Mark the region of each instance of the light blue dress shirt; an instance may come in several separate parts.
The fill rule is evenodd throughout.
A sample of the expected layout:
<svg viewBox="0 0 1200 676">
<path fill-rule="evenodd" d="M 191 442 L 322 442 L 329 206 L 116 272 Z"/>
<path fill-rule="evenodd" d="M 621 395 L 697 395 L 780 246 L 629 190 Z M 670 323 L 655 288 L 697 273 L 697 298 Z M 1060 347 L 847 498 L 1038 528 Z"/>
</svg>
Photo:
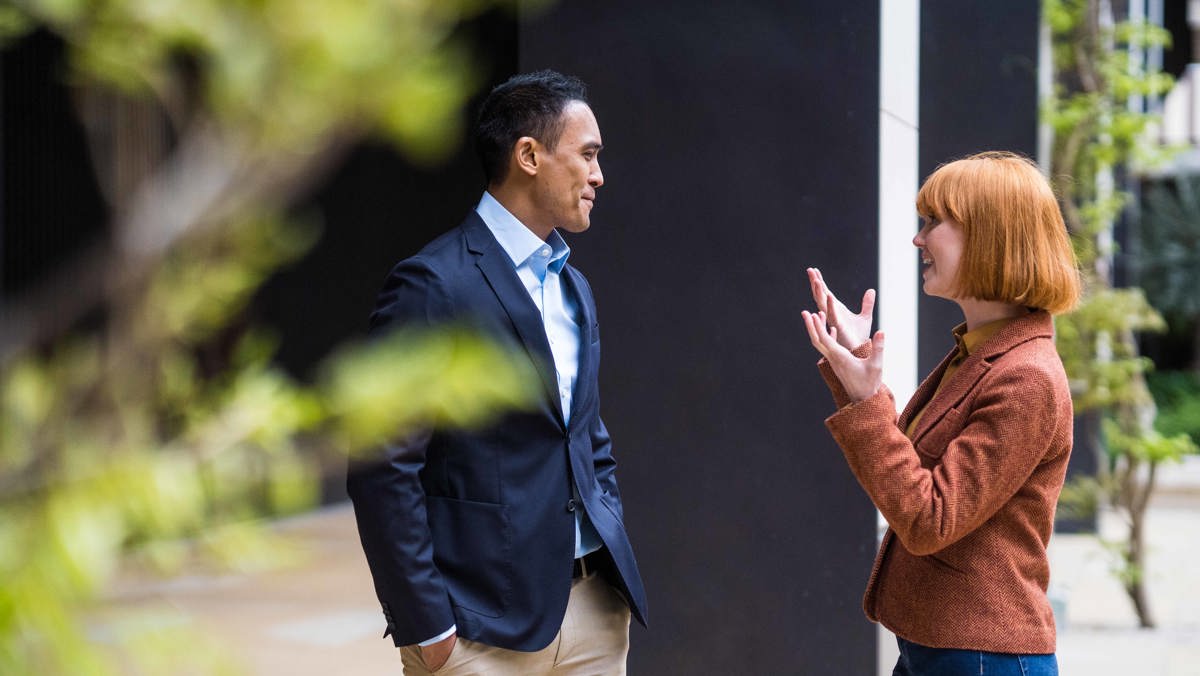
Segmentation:
<svg viewBox="0 0 1200 676">
<path fill-rule="evenodd" d="M 554 361 L 560 402 L 565 422 L 569 423 L 575 382 L 577 378 L 580 346 L 579 302 L 571 295 L 560 277 L 571 250 L 556 229 L 552 231 L 545 242 L 516 218 L 489 193 L 485 191 L 476 210 L 513 264 L 517 274 L 541 316 Z M 600 548 L 603 544 L 587 516 L 583 504 L 573 486 L 577 507 L 575 511 L 575 557 L 579 558 Z M 425 646 L 443 640 L 456 630 L 456 625 L 441 634 L 419 644 Z"/>
<path fill-rule="evenodd" d="M 577 373 L 580 342 L 580 330 L 577 319 L 579 312 L 577 302 L 564 288 L 560 275 L 570 254 L 570 248 L 555 229 L 545 242 L 527 228 L 489 193 L 485 192 L 476 210 L 511 260 L 524 287 L 542 316 L 545 331 L 552 352 L 556 371 L 559 397 L 565 420 L 569 421 L 572 397 Z"/>
<path fill-rule="evenodd" d="M 560 277 L 571 250 L 556 229 L 552 231 L 546 241 L 542 240 L 516 218 L 489 193 L 485 191 L 476 210 L 513 263 L 517 273 L 541 315 L 554 360 L 560 401 L 565 421 L 569 423 L 572 399 L 578 368 L 580 345 L 579 302 L 569 291 Z M 576 558 L 597 550 L 603 545 L 589 520 L 581 500 L 576 500 L 580 507 L 576 512 Z"/>
</svg>

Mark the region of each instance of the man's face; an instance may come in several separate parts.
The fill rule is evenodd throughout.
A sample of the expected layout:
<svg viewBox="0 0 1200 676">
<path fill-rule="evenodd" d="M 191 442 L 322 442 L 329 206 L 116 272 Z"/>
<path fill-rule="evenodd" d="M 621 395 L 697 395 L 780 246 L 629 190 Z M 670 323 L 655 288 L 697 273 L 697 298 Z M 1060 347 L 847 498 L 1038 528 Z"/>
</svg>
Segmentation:
<svg viewBox="0 0 1200 676">
<path fill-rule="evenodd" d="M 590 225 L 590 214 L 597 190 L 604 182 L 598 159 L 602 143 L 597 121 L 590 108 L 582 102 L 572 101 L 562 111 L 563 130 L 553 152 L 542 150 L 537 177 L 537 204 L 544 223 L 573 233 L 584 232 Z"/>
</svg>

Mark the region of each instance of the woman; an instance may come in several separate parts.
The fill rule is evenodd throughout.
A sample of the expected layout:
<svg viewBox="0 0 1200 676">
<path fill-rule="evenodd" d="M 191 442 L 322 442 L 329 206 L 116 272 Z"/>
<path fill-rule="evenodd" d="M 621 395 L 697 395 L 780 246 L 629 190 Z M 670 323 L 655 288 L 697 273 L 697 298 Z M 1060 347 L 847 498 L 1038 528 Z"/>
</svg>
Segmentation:
<svg viewBox="0 0 1200 676">
<path fill-rule="evenodd" d="M 868 290 L 856 315 L 830 293 L 818 269 L 807 270 L 819 313 L 802 312 L 812 344 L 823 356 L 819 365 L 839 408 L 826 422 L 852 470 L 888 524 L 864 598 L 865 614 L 897 634 L 901 654 L 893 675 L 992 674 L 1057 674 L 1054 618 L 1046 595 L 1049 573 L 1046 549 L 1072 443 L 1072 404 L 1067 379 L 1054 345 L 1052 314 L 1070 310 L 1077 301 L 1080 283 L 1076 262 L 1053 191 L 1034 164 L 1012 153 L 988 152 L 943 165 L 926 180 L 917 197 L 917 209 L 925 223 L 912 242 L 921 251 L 923 291 L 958 303 L 966 321 L 954 330 L 956 346 L 926 378 L 897 419 L 894 399 L 882 381 L 883 333 L 868 338 L 875 292 Z"/>
</svg>

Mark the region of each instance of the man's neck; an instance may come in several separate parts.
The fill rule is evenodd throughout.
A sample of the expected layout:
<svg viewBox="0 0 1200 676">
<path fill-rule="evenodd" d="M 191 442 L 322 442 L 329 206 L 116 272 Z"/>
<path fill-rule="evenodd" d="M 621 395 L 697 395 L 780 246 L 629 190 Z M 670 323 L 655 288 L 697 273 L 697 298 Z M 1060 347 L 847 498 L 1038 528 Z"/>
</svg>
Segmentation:
<svg viewBox="0 0 1200 676">
<path fill-rule="evenodd" d="M 534 234 L 545 242 L 555 227 L 547 225 L 539 224 L 536 218 L 537 210 L 528 191 L 511 186 L 511 181 L 501 185 L 492 185 L 487 188 L 487 192 Z"/>
</svg>

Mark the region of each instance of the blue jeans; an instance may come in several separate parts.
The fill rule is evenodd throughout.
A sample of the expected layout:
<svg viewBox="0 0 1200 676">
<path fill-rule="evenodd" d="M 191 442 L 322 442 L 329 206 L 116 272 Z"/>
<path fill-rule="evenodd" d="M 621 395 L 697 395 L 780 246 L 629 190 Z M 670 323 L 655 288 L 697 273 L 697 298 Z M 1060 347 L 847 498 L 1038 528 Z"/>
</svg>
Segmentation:
<svg viewBox="0 0 1200 676">
<path fill-rule="evenodd" d="M 1029 655 L 988 652 L 970 650 L 931 648 L 897 638 L 900 651 L 900 657 L 893 671 L 894 676 L 1058 676 L 1056 654 Z"/>
</svg>

